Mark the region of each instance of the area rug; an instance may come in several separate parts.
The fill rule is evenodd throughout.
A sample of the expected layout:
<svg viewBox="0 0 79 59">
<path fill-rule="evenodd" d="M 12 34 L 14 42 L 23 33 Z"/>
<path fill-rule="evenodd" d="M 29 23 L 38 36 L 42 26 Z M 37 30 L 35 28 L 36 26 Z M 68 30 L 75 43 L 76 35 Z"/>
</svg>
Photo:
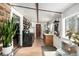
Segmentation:
<svg viewBox="0 0 79 59">
<path fill-rule="evenodd" d="M 42 46 L 41 49 L 42 47 L 43 55 L 46 56 L 56 56 L 56 51 L 57 49 L 55 47 L 51 46 Z"/>
<path fill-rule="evenodd" d="M 52 46 L 42 46 L 43 51 L 56 51 L 56 48 Z"/>
</svg>

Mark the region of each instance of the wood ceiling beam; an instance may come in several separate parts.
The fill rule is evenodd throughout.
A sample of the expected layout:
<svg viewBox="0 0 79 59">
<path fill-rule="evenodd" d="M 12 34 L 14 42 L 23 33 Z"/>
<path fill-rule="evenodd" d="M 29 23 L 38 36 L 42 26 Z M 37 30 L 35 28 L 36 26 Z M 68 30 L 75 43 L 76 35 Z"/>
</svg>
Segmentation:
<svg viewBox="0 0 79 59">
<path fill-rule="evenodd" d="M 38 3 L 34 4 L 36 5 L 36 9 L 37 17 L 37 23 L 39 23 L 39 14 L 38 7 Z"/>
<path fill-rule="evenodd" d="M 55 13 L 62 14 L 62 12 L 53 11 L 49 10 L 41 9 L 37 9 L 40 11 L 50 12 Z M 10 5 L 12 6 L 24 8 L 35 10 L 36 10 L 36 8 L 28 7 L 17 5 Z"/>
</svg>

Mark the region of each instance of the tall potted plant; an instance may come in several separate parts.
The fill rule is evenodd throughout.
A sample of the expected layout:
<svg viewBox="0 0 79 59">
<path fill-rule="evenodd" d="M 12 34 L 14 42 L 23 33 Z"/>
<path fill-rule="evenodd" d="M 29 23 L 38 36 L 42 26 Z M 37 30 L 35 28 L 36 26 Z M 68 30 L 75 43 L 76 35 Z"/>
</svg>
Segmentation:
<svg viewBox="0 0 79 59">
<path fill-rule="evenodd" d="M 12 51 L 13 47 L 12 49 L 12 44 L 13 38 L 16 32 L 15 25 L 15 23 L 13 21 L 14 18 L 11 19 L 13 20 L 9 20 L 3 23 L 3 25 L 1 29 L 2 37 L 3 44 L 2 53 L 4 55 L 9 55 Z"/>
</svg>

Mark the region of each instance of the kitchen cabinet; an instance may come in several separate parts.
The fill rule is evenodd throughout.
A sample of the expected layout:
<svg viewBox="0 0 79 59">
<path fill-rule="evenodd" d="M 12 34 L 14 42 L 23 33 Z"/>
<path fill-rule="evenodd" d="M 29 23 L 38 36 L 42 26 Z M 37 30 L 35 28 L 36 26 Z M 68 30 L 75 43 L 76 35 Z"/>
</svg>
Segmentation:
<svg viewBox="0 0 79 59">
<path fill-rule="evenodd" d="M 33 42 L 33 38 L 34 34 L 32 33 L 26 33 L 24 30 L 23 32 L 23 47 L 27 47 L 32 46 Z"/>
<path fill-rule="evenodd" d="M 51 34 L 44 34 L 43 37 L 44 42 L 46 46 L 53 46 L 53 35 Z"/>
</svg>

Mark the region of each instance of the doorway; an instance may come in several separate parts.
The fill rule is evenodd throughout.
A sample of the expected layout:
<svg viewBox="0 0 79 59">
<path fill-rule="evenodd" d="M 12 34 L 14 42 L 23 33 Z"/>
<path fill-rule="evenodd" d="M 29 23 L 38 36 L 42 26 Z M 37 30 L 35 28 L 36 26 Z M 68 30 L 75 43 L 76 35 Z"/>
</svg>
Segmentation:
<svg viewBox="0 0 79 59">
<path fill-rule="evenodd" d="M 13 14 L 14 20 L 13 20 L 16 25 L 15 24 L 16 32 L 16 33 L 13 40 L 13 44 L 14 48 L 17 47 L 21 46 L 19 45 L 20 39 L 20 17 L 15 14 Z"/>
<path fill-rule="evenodd" d="M 41 24 L 36 24 L 36 38 L 39 39 L 41 38 Z"/>
</svg>

